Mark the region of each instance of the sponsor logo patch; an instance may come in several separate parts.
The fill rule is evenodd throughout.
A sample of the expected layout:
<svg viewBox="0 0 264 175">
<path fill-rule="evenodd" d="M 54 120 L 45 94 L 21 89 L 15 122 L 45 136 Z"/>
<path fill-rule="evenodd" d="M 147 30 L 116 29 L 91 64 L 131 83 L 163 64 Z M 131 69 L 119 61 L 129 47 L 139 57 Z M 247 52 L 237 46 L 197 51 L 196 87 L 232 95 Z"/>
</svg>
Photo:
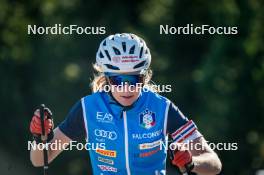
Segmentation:
<svg viewBox="0 0 264 175">
<path fill-rule="evenodd" d="M 147 109 L 146 110 L 142 112 L 139 114 L 140 122 L 140 126 L 146 129 L 148 129 L 152 128 L 155 124 L 156 122 L 155 113 Z"/>
<path fill-rule="evenodd" d="M 117 135 L 115 131 L 110 131 L 99 129 L 95 129 L 94 132 L 95 136 L 103 138 L 106 138 L 110 140 L 116 140 L 117 139 Z"/>
<path fill-rule="evenodd" d="M 157 137 L 161 135 L 163 130 L 161 129 L 153 132 L 143 133 L 132 133 L 132 138 L 135 139 L 141 140 L 142 139 L 149 139 Z"/>
<path fill-rule="evenodd" d="M 142 150 L 156 148 L 154 147 L 160 146 L 160 145 L 162 141 L 161 139 L 153 142 L 147 143 L 145 143 L 139 144 L 139 149 Z"/>
<path fill-rule="evenodd" d="M 160 148 L 159 147 L 151 151 L 137 154 L 136 157 L 138 157 L 142 158 L 151 156 L 155 154 L 160 151 Z"/>
<path fill-rule="evenodd" d="M 117 168 L 105 165 L 98 165 L 98 166 L 102 171 L 106 171 L 117 172 Z"/>
<path fill-rule="evenodd" d="M 96 118 L 98 122 L 107 123 L 113 123 L 113 117 L 110 113 L 98 112 L 96 114 Z"/>
<path fill-rule="evenodd" d="M 120 57 L 114 57 L 112 58 L 113 62 L 118 63 L 122 60 L 121 59 Z"/>
<path fill-rule="evenodd" d="M 114 163 L 114 161 L 110 159 L 99 157 L 98 156 L 98 161 L 109 164 L 113 165 Z"/>
<path fill-rule="evenodd" d="M 116 63 L 123 62 L 121 63 L 128 62 L 137 62 L 141 60 L 137 57 L 139 56 L 116 56 L 111 59 Z"/>
<path fill-rule="evenodd" d="M 97 153 L 104 156 L 111 157 L 116 157 L 116 153 L 117 155 L 116 151 L 112 150 L 97 149 L 96 148 L 96 153 Z"/>
</svg>

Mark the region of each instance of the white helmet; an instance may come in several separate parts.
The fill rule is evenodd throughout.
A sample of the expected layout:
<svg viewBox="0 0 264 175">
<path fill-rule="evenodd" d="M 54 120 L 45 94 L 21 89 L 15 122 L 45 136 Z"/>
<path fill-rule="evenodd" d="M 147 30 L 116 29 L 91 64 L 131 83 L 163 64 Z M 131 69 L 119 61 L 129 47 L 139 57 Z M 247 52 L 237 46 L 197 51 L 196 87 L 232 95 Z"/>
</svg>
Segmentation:
<svg viewBox="0 0 264 175">
<path fill-rule="evenodd" d="M 143 72 L 149 68 L 151 60 L 151 55 L 149 50 L 144 40 L 134 34 L 126 33 L 118 34 L 108 36 L 107 38 L 102 41 L 97 52 L 96 57 L 96 64 L 101 68 L 104 73 L 122 73 L 127 72 L 125 73 L 136 72 Z"/>
</svg>

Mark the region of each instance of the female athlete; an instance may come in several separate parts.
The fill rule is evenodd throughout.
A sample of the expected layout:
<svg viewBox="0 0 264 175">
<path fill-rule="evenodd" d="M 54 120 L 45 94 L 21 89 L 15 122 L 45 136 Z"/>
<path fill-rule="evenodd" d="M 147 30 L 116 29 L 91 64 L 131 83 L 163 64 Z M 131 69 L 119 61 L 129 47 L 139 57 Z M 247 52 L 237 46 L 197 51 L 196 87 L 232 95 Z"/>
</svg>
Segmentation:
<svg viewBox="0 0 264 175">
<path fill-rule="evenodd" d="M 84 97 L 73 106 L 65 120 L 56 127 L 53 131 L 53 123 L 50 110 L 46 108 L 45 128 L 48 143 L 54 143 L 58 141 L 63 144 L 69 144 L 73 141 L 79 141 L 86 138 L 87 143 L 100 145 L 94 149 L 89 149 L 89 155 L 91 160 L 93 175 L 100 175 L 117 174 L 122 175 L 150 175 L 165 174 L 166 166 L 167 148 L 170 148 L 171 157 L 170 161 L 182 171 L 206 175 L 218 174 L 221 170 L 221 163 L 217 155 L 208 145 L 202 134 L 198 130 L 194 122 L 182 114 L 176 105 L 168 99 L 155 92 L 151 83 L 151 69 L 150 71 L 151 56 L 150 51 L 143 39 L 133 34 L 124 33 L 109 36 L 101 42 L 96 57 L 96 63 L 94 66 L 99 75 L 93 79 L 92 85 L 93 93 Z M 30 129 L 36 144 L 40 143 L 41 131 L 40 115 L 38 110 L 35 112 L 30 125 Z M 31 161 L 34 166 L 43 166 L 43 154 L 42 150 L 36 149 L 30 152 Z M 48 149 L 48 162 L 51 162 L 64 150 L 60 149 L 56 150 Z"/>
</svg>

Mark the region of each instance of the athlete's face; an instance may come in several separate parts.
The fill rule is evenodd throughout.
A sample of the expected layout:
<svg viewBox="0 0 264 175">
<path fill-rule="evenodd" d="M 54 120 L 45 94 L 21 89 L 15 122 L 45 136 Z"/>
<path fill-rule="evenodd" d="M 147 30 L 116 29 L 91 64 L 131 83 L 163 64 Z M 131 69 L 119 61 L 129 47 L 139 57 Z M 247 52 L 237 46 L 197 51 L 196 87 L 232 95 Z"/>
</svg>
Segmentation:
<svg viewBox="0 0 264 175">
<path fill-rule="evenodd" d="M 122 88 L 127 90 L 123 91 L 117 91 L 121 89 L 117 87 L 115 87 L 113 89 L 112 94 L 115 99 L 121 104 L 124 106 L 129 106 L 133 104 L 137 99 L 139 96 L 140 91 L 134 87 L 130 86 L 130 88 L 128 84 L 124 84 Z"/>
<path fill-rule="evenodd" d="M 140 89 L 144 80 L 144 75 L 134 74 L 135 75 L 127 74 L 123 73 L 125 74 L 114 74 L 107 76 L 108 83 L 111 85 L 112 85 L 111 91 L 113 96 L 118 102 L 124 106 L 129 106 L 133 104 L 137 99 L 139 97 Z"/>
</svg>

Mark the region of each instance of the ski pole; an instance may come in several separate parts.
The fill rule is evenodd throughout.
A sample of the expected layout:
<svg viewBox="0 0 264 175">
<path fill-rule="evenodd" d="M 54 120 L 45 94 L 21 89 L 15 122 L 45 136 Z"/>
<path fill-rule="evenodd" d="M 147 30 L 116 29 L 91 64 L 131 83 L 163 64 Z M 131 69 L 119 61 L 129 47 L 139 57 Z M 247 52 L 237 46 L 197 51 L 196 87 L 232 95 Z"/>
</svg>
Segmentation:
<svg viewBox="0 0 264 175">
<path fill-rule="evenodd" d="M 43 144 L 46 144 L 47 138 L 46 134 L 45 133 L 45 128 L 44 124 L 45 118 L 45 106 L 46 105 L 42 104 L 40 106 L 40 111 L 41 127 L 42 131 L 41 138 Z M 46 175 L 47 175 L 48 167 L 48 158 L 47 149 L 45 145 L 43 152 L 44 163 L 43 170 L 43 174 Z"/>
</svg>

